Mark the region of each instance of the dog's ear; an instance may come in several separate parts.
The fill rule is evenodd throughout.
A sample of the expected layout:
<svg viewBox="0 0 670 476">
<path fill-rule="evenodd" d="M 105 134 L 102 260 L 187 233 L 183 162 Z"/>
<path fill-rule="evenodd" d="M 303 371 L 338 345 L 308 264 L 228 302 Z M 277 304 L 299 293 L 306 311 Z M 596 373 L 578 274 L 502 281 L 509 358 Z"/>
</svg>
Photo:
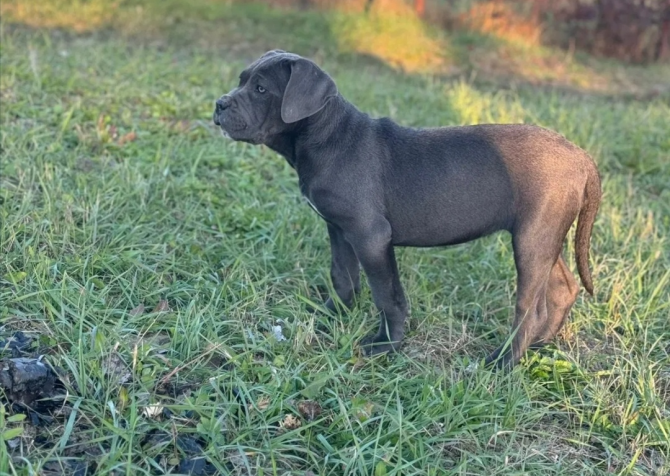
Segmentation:
<svg viewBox="0 0 670 476">
<path fill-rule="evenodd" d="M 313 62 L 304 58 L 298 58 L 290 62 L 291 74 L 284 93 L 281 109 L 282 120 L 286 123 L 294 123 L 300 120 L 313 115 L 325 106 L 329 98 L 337 95 L 337 88 L 333 80 Z"/>
</svg>

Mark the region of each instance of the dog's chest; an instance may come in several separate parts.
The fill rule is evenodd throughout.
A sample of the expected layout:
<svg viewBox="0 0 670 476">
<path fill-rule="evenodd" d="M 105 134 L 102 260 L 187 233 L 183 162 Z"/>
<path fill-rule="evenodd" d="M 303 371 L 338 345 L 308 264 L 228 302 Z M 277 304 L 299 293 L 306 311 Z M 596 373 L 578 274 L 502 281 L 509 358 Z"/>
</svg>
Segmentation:
<svg viewBox="0 0 670 476">
<path fill-rule="evenodd" d="M 302 195 L 303 197 L 309 205 L 321 218 L 326 219 L 324 215 L 320 212 L 316 206 L 310 199 L 307 195 L 303 193 Z"/>
<path fill-rule="evenodd" d="M 304 199 L 309 205 L 319 216 L 325 220 L 326 220 L 326 217 L 319 210 L 310 197 L 309 190 L 307 186 L 303 183 L 302 184 L 301 182 L 300 187 L 301 194 Z"/>
</svg>

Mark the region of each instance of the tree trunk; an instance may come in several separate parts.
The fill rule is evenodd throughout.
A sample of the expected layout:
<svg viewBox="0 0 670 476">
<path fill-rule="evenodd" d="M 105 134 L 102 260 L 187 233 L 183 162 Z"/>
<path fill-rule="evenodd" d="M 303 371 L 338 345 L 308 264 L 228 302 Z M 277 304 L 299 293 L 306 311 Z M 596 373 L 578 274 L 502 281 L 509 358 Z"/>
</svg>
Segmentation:
<svg viewBox="0 0 670 476">
<path fill-rule="evenodd" d="M 658 54 L 658 61 L 663 61 L 670 60 L 670 19 L 665 19 L 663 22 L 659 49 Z"/>
</svg>

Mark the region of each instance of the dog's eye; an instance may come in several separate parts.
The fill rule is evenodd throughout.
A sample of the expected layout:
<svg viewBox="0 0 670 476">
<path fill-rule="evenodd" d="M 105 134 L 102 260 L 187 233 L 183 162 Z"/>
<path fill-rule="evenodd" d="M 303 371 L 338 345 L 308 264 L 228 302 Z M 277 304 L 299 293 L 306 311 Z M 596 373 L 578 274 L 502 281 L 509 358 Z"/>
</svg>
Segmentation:
<svg viewBox="0 0 670 476">
<path fill-rule="evenodd" d="M 266 92 L 266 89 L 259 85 L 256 88 L 257 91 L 262 94 Z"/>
</svg>

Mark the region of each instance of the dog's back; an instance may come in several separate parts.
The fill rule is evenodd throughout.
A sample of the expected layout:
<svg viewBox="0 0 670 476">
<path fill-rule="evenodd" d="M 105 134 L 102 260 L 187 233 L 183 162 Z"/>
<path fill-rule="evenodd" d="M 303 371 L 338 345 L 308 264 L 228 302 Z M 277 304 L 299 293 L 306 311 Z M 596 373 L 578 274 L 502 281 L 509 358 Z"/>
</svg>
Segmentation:
<svg viewBox="0 0 670 476">
<path fill-rule="evenodd" d="M 375 121 L 386 146 L 385 198 L 395 246 L 432 246 L 462 243 L 501 230 L 520 234 L 525 223 L 535 222 L 541 215 L 558 221 L 563 237 L 579 215 L 576 251 L 579 271 L 587 290 L 593 291 L 588 268 L 588 239 L 600 199 L 600 182 L 596 166 L 588 154 L 559 134 L 544 128 L 530 125 L 482 125 L 425 129 L 404 128 L 387 119 Z"/>
<path fill-rule="evenodd" d="M 505 166 L 504 160 L 495 146 L 479 128 L 465 127 L 430 129 L 412 129 L 400 127 L 386 120 L 379 120 L 379 126 L 384 132 L 388 163 L 386 168 L 385 191 L 389 220 L 394 230 L 393 244 L 411 246 L 431 246 L 461 243 L 503 229 L 510 229 L 513 222 L 513 185 Z"/>
<path fill-rule="evenodd" d="M 386 119 L 379 119 L 378 124 L 379 132 L 385 139 L 388 163 L 386 181 L 386 199 L 391 223 L 397 222 L 399 231 L 393 239 L 397 245 L 422 246 L 445 245 L 459 243 L 503 229 L 511 231 L 521 215 L 532 213 L 551 202 L 572 203 L 576 215 L 583 200 L 585 185 L 588 177 L 597 172 L 591 159 L 585 152 L 568 141 L 561 135 L 540 127 L 528 125 L 483 125 L 426 129 L 416 129 L 401 127 Z"/>
</svg>

